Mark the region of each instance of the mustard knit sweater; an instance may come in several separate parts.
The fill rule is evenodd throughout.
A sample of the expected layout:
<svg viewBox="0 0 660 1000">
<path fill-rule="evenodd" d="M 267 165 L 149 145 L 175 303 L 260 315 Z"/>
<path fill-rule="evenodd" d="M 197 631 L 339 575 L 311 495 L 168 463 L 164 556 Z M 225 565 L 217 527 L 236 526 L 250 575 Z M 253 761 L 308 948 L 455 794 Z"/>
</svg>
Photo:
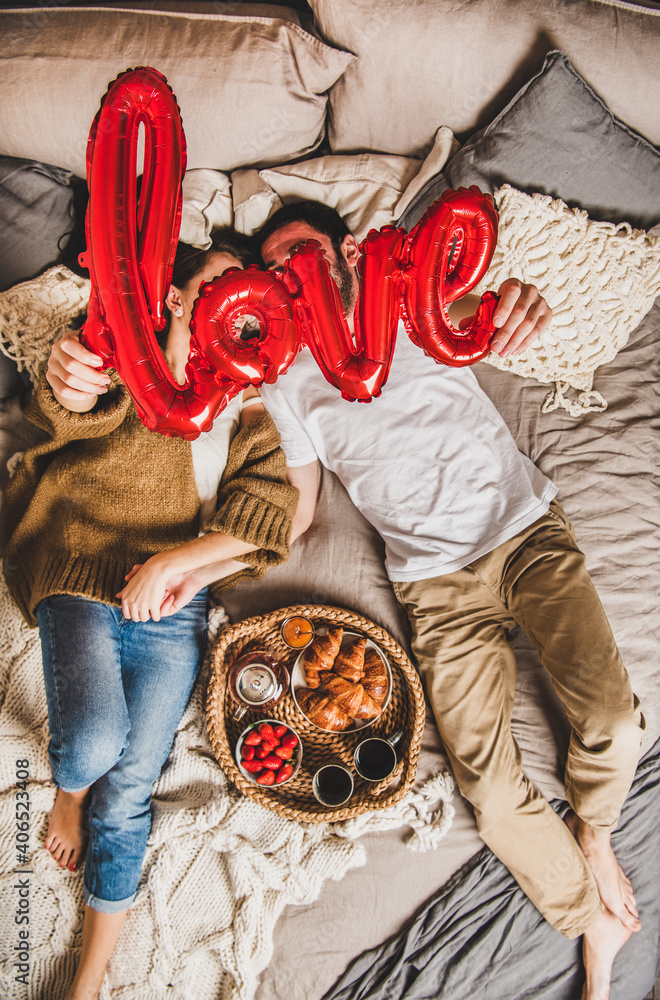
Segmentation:
<svg viewBox="0 0 660 1000">
<path fill-rule="evenodd" d="M 29 449 L 8 485 L 3 513 L 4 573 L 10 591 L 28 624 L 36 626 L 35 608 L 42 599 L 53 594 L 77 595 L 116 605 L 126 574 L 134 564 L 198 536 L 200 501 L 197 491 L 190 442 L 153 433 L 142 424 L 126 391 L 116 380 L 90 413 L 76 414 L 58 405 L 43 374 L 25 415 L 48 435 L 44 442 Z M 285 460 L 274 424 L 268 416 L 258 417 L 234 437 L 218 492 L 217 512 L 206 527 L 260 547 L 240 558 L 252 567 L 211 586 L 212 595 L 245 575 L 262 576 L 268 566 L 287 559 L 291 523 L 299 493 L 287 483 Z"/>
</svg>

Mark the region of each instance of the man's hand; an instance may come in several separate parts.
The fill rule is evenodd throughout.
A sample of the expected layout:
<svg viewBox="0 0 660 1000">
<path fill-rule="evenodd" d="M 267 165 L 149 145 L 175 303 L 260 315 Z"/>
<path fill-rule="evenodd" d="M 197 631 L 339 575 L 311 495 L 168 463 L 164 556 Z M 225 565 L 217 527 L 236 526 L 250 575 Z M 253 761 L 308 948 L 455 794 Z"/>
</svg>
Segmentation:
<svg viewBox="0 0 660 1000">
<path fill-rule="evenodd" d="M 500 299 L 494 314 L 493 321 L 497 329 L 490 348 L 502 358 L 517 355 L 525 351 L 550 324 L 552 317 L 552 311 L 534 285 L 523 283 L 516 278 L 505 279 L 498 291 Z"/>
<path fill-rule="evenodd" d="M 85 348 L 79 341 L 79 334 L 75 331 L 69 331 L 53 345 L 47 367 L 46 377 L 58 401 L 63 406 L 73 412 L 85 413 L 92 409 L 96 402 L 99 394 L 107 392 L 107 386 L 110 381 L 109 376 L 98 370 L 103 364 L 102 358 Z"/>
</svg>

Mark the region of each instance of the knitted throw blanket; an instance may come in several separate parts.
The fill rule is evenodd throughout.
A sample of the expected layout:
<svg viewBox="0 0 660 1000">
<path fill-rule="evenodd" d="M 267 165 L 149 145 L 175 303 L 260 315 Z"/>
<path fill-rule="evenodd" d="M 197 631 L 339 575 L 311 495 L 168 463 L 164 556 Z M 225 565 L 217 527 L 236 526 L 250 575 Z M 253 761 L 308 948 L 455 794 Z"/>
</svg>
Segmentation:
<svg viewBox="0 0 660 1000">
<path fill-rule="evenodd" d="M 172 754 L 155 790 L 153 824 L 138 897 L 127 918 L 102 991 L 102 1000 L 249 1000 L 255 993 L 259 975 L 271 959 L 274 924 L 287 904 L 309 904 L 319 897 L 326 878 L 340 879 L 349 869 L 366 864 L 365 848 L 355 839 L 367 832 L 410 825 L 412 850 L 434 848 L 452 824 L 452 778 L 441 773 L 389 810 L 366 815 L 345 824 L 301 824 L 282 818 L 242 795 L 230 784 L 214 758 L 206 731 L 204 705 L 209 669 L 204 667 L 177 733 Z M 62 871 L 42 846 L 55 794 L 47 756 L 48 729 L 38 630 L 28 630 L 0 582 L 0 859 L 0 996 L 9 1000 L 61 998 L 73 976 L 79 950 L 82 918 L 82 873 Z M 14 979 L 16 886 L 19 868 L 29 868 L 31 972 L 29 993 Z M 20 864 L 16 848 L 16 761 L 28 761 L 30 805 L 28 865 Z M 223 626 L 224 612 L 213 611 L 212 631 Z"/>
</svg>

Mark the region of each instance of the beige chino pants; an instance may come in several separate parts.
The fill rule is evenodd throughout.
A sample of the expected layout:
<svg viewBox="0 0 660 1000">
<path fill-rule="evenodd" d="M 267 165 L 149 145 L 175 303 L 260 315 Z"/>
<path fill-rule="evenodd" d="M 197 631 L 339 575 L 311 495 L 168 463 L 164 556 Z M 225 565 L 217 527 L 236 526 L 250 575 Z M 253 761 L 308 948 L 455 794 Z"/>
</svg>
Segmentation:
<svg viewBox="0 0 660 1000">
<path fill-rule="evenodd" d="M 574 812 L 593 827 L 613 830 L 634 775 L 640 748 L 642 718 L 605 614 L 561 506 L 553 502 L 548 513 L 518 535 L 462 570 L 425 581 L 392 584 L 412 626 L 414 651 L 459 788 L 474 807 L 480 836 L 508 869 L 545 918 L 568 938 L 582 934 L 602 909 L 594 880 L 573 835 L 523 773 L 520 752 L 510 728 L 516 675 L 512 630 L 518 624 L 533 641 L 565 707 L 572 730 L 565 773 L 566 796 Z"/>
</svg>

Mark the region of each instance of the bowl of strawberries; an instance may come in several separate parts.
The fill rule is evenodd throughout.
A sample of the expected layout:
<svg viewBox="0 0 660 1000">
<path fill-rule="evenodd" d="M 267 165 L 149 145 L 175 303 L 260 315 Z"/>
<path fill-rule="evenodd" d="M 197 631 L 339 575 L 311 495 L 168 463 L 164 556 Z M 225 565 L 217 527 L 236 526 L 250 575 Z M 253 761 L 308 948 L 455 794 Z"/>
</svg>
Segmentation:
<svg viewBox="0 0 660 1000">
<path fill-rule="evenodd" d="M 235 759 L 240 772 L 249 780 L 260 786 L 277 788 L 292 780 L 298 772 L 302 759 L 302 745 L 298 734 L 289 726 L 276 719 L 262 719 L 250 724 L 241 734 L 236 744 Z"/>
</svg>

